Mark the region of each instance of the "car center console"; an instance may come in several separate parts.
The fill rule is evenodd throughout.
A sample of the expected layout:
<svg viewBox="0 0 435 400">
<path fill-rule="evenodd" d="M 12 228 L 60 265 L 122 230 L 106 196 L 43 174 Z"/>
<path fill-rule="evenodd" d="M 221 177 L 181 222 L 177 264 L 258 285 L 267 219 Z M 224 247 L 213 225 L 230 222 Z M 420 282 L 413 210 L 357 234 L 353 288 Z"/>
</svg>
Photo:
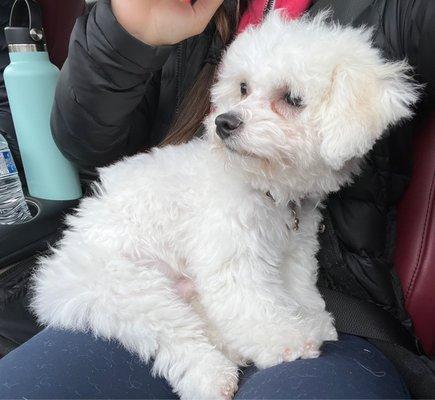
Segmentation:
<svg viewBox="0 0 435 400">
<path fill-rule="evenodd" d="M 42 328 L 36 321 L 29 308 L 30 295 L 28 289 L 29 279 L 37 263 L 37 259 L 47 251 L 61 237 L 64 226 L 65 215 L 71 213 L 78 204 L 80 200 L 68 201 L 57 201 L 43 200 L 30 197 L 25 197 L 33 218 L 29 222 L 13 225 L 0 225 L 0 358 L 39 332 Z"/>
<path fill-rule="evenodd" d="M 25 197 L 33 217 L 29 222 L 13 225 L 0 225 L 0 276 L 3 269 L 13 264 L 26 259 L 39 252 L 44 251 L 60 236 L 63 227 L 64 215 L 78 205 L 78 200 L 70 201 L 59 201 L 43 200 L 30 197 Z"/>
</svg>

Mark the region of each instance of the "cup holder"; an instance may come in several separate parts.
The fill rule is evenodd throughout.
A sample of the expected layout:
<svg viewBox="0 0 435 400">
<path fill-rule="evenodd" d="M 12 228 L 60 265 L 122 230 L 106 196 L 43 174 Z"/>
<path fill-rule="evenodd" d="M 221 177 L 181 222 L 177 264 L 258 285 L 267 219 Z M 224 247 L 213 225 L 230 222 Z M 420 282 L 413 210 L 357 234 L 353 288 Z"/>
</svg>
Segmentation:
<svg viewBox="0 0 435 400">
<path fill-rule="evenodd" d="M 41 210 L 39 205 L 33 200 L 26 198 L 26 203 L 30 212 L 31 216 L 32 217 L 28 220 L 24 222 L 19 222 L 15 224 L 9 225 L 0 225 L 6 227 L 21 226 L 29 223 L 35 220 L 39 215 Z"/>
<path fill-rule="evenodd" d="M 32 256 L 41 251 L 45 251 L 50 244 L 54 244 L 64 226 L 65 215 L 72 211 L 77 205 L 79 201 L 59 201 L 34 198 L 27 195 L 25 199 L 32 217 L 27 221 L 21 224 L 5 225 L 0 225 L 0 265 L 10 265 Z"/>
<path fill-rule="evenodd" d="M 38 204 L 34 201 L 29 199 L 26 199 L 26 202 L 32 217 L 33 218 L 26 222 L 29 222 L 34 219 L 38 216 L 40 212 L 40 208 Z"/>
</svg>

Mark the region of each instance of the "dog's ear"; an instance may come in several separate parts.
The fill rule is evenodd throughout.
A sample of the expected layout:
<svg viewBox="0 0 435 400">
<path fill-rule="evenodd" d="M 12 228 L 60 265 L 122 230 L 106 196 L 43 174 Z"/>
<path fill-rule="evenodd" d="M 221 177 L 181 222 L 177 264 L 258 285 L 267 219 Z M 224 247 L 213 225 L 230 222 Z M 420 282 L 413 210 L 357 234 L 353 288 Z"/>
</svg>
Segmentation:
<svg viewBox="0 0 435 400">
<path fill-rule="evenodd" d="M 341 169 L 348 160 L 366 155 L 388 126 L 412 115 L 412 106 L 418 100 L 420 87 L 409 76 L 411 69 L 405 61 L 399 62 L 387 62 L 383 60 L 378 51 L 372 48 L 369 38 L 365 44 L 365 51 L 355 51 L 356 54 L 347 57 L 337 63 L 332 73 L 330 89 L 325 93 L 321 108 L 321 115 L 319 119 L 322 123 L 321 129 L 321 155 L 330 166 L 337 170 Z"/>
</svg>

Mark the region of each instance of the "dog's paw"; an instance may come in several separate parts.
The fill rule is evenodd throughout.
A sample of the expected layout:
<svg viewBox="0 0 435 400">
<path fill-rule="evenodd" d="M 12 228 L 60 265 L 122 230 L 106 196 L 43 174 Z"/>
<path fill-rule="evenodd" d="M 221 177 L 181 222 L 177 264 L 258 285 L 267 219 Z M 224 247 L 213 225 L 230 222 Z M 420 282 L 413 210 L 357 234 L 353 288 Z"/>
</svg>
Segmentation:
<svg viewBox="0 0 435 400">
<path fill-rule="evenodd" d="M 302 357 L 303 351 L 303 347 L 292 344 L 293 346 L 281 347 L 279 351 L 265 351 L 257 356 L 254 361 L 255 365 L 260 369 L 264 369 L 272 367 L 280 364 L 284 362 L 290 362 Z"/>
<path fill-rule="evenodd" d="M 194 363 L 185 373 L 179 382 L 176 389 L 182 400 L 203 399 L 208 399 L 231 400 L 238 388 L 238 369 L 236 365 L 229 360 L 221 353 L 217 351 L 209 353 L 202 358 L 200 362 Z"/>
<path fill-rule="evenodd" d="M 310 339 L 301 340 L 294 340 L 287 346 L 283 348 L 281 346 L 282 351 L 271 351 L 271 348 L 255 361 L 255 364 L 262 369 L 274 366 L 284 362 L 290 362 L 300 358 L 305 359 L 318 358 L 321 353 L 320 348 L 323 342 Z"/>
<path fill-rule="evenodd" d="M 320 342 L 312 340 L 307 340 L 304 345 L 301 356 L 302 359 L 310 359 L 319 357 L 321 353 L 320 348 L 322 344 L 322 342 Z"/>
<path fill-rule="evenodd" d="M 304 329 L 303 329 L 309 341 L 313 342 L 317 342 L 321 344 L 325 341 L 336 341 L 338 337 L 336 329 L 334 325 L 334 320 L 332 316 L 327 311 L 323 311 L 312 315 L 305 320 Z"/>
<path fill-rule="evenodd" d="M 322 339 L 324 341 L 337 341 L 338 339 L 338 334 L 336 329 L 332 324 L 330 327 L 323 332 Z"/>
<path fill-rule="evenodd" d="M 334 321 L 331 315 L 328 312 L 324 311 L 309 318 L 307 318 L 304 331 L 304 335 L 306 339 L 301 357 L 305 359 L 312 358 L 317 358 L 321 353 L 320 349 L 324 341 L 334 341 L 338 339 L 337 331 L 334 326 Z"/>
<path fill-rule="evenodd" d="M 283 333 L 279 337 L 273 338 L 262 346 L 257 349 L 254 359 L 252 360 L 258 368 L 262 369 L 267 368 L 286 362 L 290 362 L 302 357 L 305 350 L 305 341 L 303 336 L 299 333 L 292 333 L 288 334 Z"/>
</svg>

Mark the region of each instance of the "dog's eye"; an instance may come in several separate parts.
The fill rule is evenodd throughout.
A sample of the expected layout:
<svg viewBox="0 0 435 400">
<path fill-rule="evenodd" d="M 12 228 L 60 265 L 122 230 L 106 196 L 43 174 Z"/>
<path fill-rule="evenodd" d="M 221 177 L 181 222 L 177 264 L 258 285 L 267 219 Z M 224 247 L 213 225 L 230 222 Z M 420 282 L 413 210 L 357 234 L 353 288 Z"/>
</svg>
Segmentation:
<svg viewBox="0 0 435 400">
<path fill-rule="evenodd" d="M 303 106 L 303 102 L 302 98 L 298 96 L 294 96 L 290 93 L 286 93 L 284 97 L 285 102 L 290 105 L 290 106 L 299 108 Z"/>
<path fill-rule="evenodd" d="M 242 96 L 246 96 L 247 95 L 248 87 L 247 89 L 247 84 L 244 82 L 243 81 L 240 85 L 240 91 Z"/>
</svg>

